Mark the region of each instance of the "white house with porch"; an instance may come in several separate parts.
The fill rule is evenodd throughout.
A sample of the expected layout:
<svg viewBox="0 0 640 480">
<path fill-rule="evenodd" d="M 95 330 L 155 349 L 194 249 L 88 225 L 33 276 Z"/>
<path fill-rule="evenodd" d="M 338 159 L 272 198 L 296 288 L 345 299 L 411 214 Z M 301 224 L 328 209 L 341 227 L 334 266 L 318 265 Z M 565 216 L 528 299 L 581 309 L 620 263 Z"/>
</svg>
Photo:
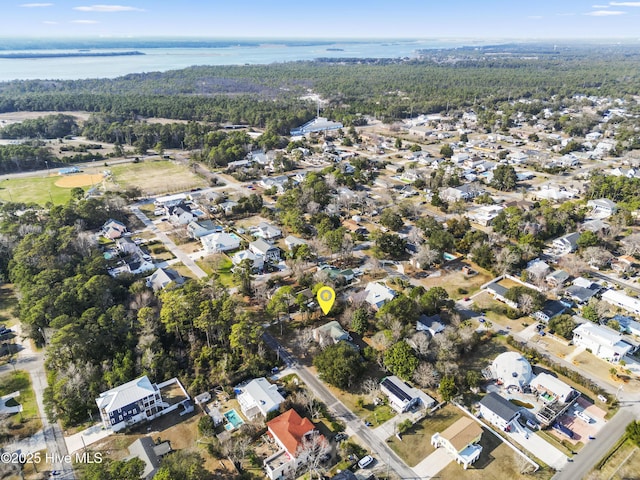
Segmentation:
<svg viewBox="0 0 640 480">
<path fill-rule="evenodd" d="M 623 341 L 620 333 L 608 328 L 589 322 L 579 325 L 573 332 L 573 341 L 574 345 L 584 347 L 600 358 L 613 363 L 617 363 L 634 348 L 631 345 Z"/>
<path fill-rule="evenodd" d="M 252 380 L 247 384 L 240 388 L 241 392 L 237 397 L 238 402 L 243 413 L 247 418 L 252 419 L 260 415 L 266 418 L 269 413 L 278 409 L 285 398 L 278 392 L 278 385 L 270 383 L 267 379 L 262 377 Z"/>
</svg>

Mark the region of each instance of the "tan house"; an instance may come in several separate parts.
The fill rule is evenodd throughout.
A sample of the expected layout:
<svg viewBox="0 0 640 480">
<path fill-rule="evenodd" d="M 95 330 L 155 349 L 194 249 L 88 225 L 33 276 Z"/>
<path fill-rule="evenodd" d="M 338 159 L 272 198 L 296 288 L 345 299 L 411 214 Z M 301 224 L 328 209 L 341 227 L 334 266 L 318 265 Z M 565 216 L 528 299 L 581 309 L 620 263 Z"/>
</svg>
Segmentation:
<svg viewBox="0 0 640 480">
<path fill-rule="evenodd" d="M 436 433 L 432 436 L 431 443 L 435 448 L 444 447 L 454 458 L 457 463 L 463 465 L 465 470 L 479 458 L 483 447 L 477 444 L 480 440 L 483 432 L 482 427 L 474 420 L 465 416 L 460 419 L 441 433 Z"/>
</svg>

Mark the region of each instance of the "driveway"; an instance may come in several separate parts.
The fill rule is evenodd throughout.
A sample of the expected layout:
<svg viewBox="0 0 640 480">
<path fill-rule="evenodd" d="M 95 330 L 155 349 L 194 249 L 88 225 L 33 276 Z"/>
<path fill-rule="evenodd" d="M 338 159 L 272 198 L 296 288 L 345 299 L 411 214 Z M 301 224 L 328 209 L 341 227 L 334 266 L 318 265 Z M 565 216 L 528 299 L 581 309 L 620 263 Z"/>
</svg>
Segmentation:
<svg viewBox="0 0 640 480">
<path fill-rule="evenodd" d="M 506 433 L 510 440 L 520 445 L 533 455 L 543 461 L 543 462 L 557 470 L 562 469 L 567 463 L 567 456 L 538 435 L 528 430 L 528 438 L 522 433 L 513 431 Z"/>
</svg>

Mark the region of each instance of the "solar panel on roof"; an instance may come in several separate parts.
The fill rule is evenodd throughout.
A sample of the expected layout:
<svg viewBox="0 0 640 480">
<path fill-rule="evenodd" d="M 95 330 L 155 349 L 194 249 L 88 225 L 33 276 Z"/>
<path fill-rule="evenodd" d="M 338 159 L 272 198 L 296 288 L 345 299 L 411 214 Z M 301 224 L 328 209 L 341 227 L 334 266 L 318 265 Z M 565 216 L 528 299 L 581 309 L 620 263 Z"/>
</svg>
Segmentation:
<svg viewBox="0 0 640 480">
<path fill-rule="evenodd" d="M 412 400 L 412 397 L 397 385 L 387 378 L 385 378 L 381 384 L 386 388 L 395 396 L 400 399 L 404 401 L 408 401 Z"/>
</svg>

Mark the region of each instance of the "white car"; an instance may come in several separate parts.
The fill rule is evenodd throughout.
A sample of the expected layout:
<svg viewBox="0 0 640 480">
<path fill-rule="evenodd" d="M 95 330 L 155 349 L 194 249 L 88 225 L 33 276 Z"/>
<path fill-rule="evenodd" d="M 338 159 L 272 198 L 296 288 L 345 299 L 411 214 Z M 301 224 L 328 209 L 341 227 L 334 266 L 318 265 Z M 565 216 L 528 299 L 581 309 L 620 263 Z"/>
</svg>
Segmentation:
<svg viewBox="0 0 640 480">
<path fill-rule="evenodd" d="M 357 464 L 359 468 L 363 469 L 370 465 L 374 460 L 372 456 L 370 455 L 366 455 L 366 456 L 360 459 Z"/>
<path fill-rule="evenodd" d="M 576 411 L 575 413 L 576 417 L 582 420 L 586 423 L 588 424 L 592 421 L 591 417 L 582 411 Z"/>
</svg>

